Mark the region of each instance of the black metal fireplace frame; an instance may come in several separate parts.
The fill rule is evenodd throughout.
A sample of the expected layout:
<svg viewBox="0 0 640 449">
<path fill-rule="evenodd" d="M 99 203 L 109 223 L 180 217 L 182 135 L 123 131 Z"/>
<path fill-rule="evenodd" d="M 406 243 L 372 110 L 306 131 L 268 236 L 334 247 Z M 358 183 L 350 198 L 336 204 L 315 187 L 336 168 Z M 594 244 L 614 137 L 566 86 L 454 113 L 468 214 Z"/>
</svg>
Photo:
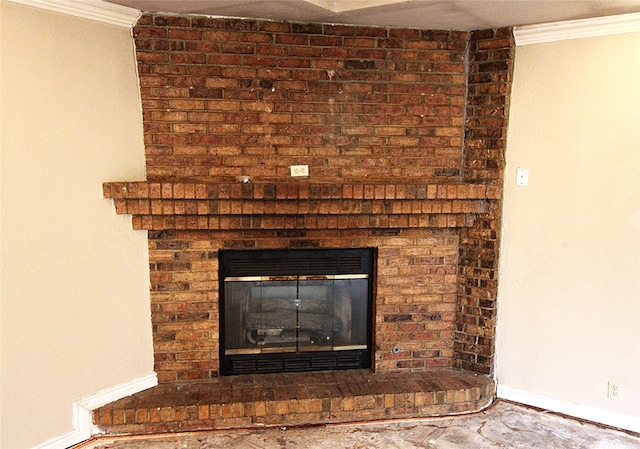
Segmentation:
<svg viewBox="0 0 640 449">
<path fill-rule="evenodd" d="M 373 353 L 373 318 L 375 263 L 377 252 L 375 248 L 337 248 L 333 249 L 276 249 L 254 250 L 219 250 L 219 259 L 220 375 L 252 374 L 281 372 L 299 372 L 371 368 Z M 227 354 L 225 350 L 225 279 L 252 276 L 284 277 L 289 276 L 327 276 L 362 275 L 367 274 L 368 283 L 367 294 L 367 341 L 366 348 L 351 349 L 336 351 L 321 351 L 250 354 Z"/>
</svg>

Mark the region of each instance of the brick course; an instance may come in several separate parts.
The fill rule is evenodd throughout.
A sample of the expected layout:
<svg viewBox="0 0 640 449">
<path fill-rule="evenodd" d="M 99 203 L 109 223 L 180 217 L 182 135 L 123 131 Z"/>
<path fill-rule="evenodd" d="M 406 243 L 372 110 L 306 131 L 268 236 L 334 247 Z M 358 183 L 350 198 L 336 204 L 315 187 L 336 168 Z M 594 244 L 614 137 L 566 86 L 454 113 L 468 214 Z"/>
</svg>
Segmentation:
<svg viewBox="0 0 640 449">
<path fill-rule="evenodd" d="M 162 382 L 216 377 L 219 367 L 217 250 L 231 248 L 322 248 L 374 246 L 379 249 L 375 311 L 375 369 L 382 372 L 420 370 L 435 367 L 454 367 L 487 374 L 493 371 L 493 358 L 501 197 L 513 41 L 510 29 L 461 32 L 292 23 L 147 14 L 134 27 L 143 111 L 147 182 L 106 182 L 103 195 L 114 199 L 117 213 L 132 214 L 134 228 L 149 230 L 152 317 L 156 369 Z M 289 165 L 309 164 L 310 179 L 290 179 Z M 237 182 L 240 176 L 251 176 L 252 184 Z M 391 350 L 397 344 L 402 349 L 398 355 Z"/>
</svg>

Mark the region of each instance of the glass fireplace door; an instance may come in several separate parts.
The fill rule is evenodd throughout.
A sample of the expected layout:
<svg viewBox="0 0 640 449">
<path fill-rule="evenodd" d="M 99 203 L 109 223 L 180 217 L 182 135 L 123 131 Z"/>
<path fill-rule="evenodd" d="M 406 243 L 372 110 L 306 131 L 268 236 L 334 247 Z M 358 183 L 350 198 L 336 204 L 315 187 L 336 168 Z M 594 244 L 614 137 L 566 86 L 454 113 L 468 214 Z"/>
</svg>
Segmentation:
<svg viewBox="0 0 640 449">
<path fill-rule="evenodd" d="M 297 278 L 264 278 L 247 277 L 227 280 L 225 284 L 225 354 L 249 354 L 265 352 L 296 352 L 298 337 Z"/>
<path fill-rule="evenodd" d="M 348 249 L 344 250 L 289 250 L 285 253 L 277 251 L 225 251 L 221 253 L 220 316 L 221 326 L 220 347 L 221 375 L 257 373 L 367 368 L 371 366 L 372 316 L 372 269 L 373 251 L 366 249 Z"/>
<path fill-rule="evenodd" d="M 286 352 L 329 351 L 352 349 L 367 349 L 367 290 L 368 280 L 366 275 L 345 275 L 339 276 L 245 277 L 225 279 L 225 355 Z"/>
<path fill-rule="evenodd" d="M 367 301 L 368 275 L 336 275 L 319 277 L 307 276 L 301 276 L 298 283 L 299 301 L 299 324 L 301 328 L 309 330 L 311 338 L 301 340 L 300 350 L 309 351 L 322 351 L 327 350 L 334 351 L 367 348 Z"/>
</svg>

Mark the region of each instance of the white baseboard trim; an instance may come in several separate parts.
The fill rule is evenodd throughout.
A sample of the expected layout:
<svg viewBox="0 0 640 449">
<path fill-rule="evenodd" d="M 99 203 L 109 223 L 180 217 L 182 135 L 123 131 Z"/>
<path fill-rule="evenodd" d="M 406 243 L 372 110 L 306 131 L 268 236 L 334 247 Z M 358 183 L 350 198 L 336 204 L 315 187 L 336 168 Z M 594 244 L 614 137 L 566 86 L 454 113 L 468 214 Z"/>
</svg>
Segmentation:
<svg viewBox="0 0 640 449">
<path fill-rule="evenodd" d="M 508 387 L 502 385 L 498 385 L 497 390 L 497 397 L 503 399 L 539 408 L 585 420 L 634 432 L 640 432 L 640 417 L 618 413 L 602 409 L 570 403 L 542 396 L 521 390 Z"/>
<path fill-rule="evenodd" d="M 92 411 L 102 406 L 133 394 L 158 385 L 157 375 L 154 373 L 138 379 L 106 389 L 79 399 L 73 403 L 73 430 L 65 434 L 45 442 L 34 447 L 33 449 L 65 449 L 91 438 L 98 430 L 93 424 L 92 415 Z"/>
</svg>

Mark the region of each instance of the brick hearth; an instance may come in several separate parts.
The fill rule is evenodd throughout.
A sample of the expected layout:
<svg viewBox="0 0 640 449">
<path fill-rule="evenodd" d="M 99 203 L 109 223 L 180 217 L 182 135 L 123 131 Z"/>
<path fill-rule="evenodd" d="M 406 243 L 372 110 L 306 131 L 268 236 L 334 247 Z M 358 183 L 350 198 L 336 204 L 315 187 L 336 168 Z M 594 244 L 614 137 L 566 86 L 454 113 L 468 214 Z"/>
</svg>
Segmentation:
<svg viewBox="0 0 640 449">
<path fill-rule="evenodd" d="M 257 426 L 287 426 L 449 415 L 477 411 L 489 405 L 493 400 L 494 384 L 490 377 L 451 370 L 426 370 L 418 372 L 375 374 L 368 370 L 334 372 L 246 375 L 187 382 L 179 382 L 158 386 L 108 405 L 94 412 L 94 422 L 107 434 L 136 434 L 252 427 Z"/>
</svg>

